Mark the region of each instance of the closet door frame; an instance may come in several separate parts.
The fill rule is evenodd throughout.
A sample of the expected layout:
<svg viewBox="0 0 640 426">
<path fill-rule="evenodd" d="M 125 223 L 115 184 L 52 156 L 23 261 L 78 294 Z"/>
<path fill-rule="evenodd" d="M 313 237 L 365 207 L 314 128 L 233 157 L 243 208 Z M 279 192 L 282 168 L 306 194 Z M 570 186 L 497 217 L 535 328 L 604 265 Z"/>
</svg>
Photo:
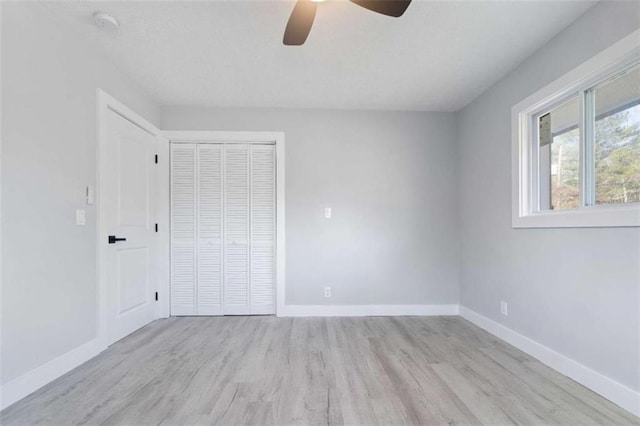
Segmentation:
<svg viewBox="0 0 640 426">
<path fill-rule="evenodd" d="M 171 144 L 189 143 L 208 144 L 271 144 L 275 146 L 276 169 L 276 255 L 275 302 L 276 316 L 284 316 L 285 292 L 285 170 L 285 137 L 284 132 L 256 132 L 246 131 L 230 132 L 208 131 L 164 131 L 163 134 L 166 140 Z M 168 312 L 170 308 L 170 301 L 168 296 L 163 302 L 164 309 Z M 170 284 L 165 293 L 170 295 Z M 166 210 L 166 215 L 170 218 L 170 211 Z"/>
</svg>

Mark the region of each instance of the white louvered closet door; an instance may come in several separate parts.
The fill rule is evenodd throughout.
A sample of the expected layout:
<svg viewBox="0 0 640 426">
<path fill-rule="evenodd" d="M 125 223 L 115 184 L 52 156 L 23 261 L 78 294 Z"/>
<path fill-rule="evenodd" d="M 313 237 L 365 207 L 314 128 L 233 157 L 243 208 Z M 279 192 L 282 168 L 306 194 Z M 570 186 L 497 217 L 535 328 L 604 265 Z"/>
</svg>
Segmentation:
<svg viewBox="0 0 640 426">
<path fill-rule="evenodd" d="M 251 203 L 250 210 L 250 304 L 251 314 L 275 314 L 275 308 L 275 236 L 275 150 L 273 145 L 251 145 L 250 184 Z"/>
<path fill-rule="evenodd" d="M 234 144 L 236 145 L 225 145 L 225 216 L 224 233 L 225 243 L 224 266 L 224 315 L 245 315 L 250 313 L 249 294 L 249 211 L 250 202 L 249 197 L 249 145 Z"/>
<path fill-rule="evenodd" d="M 197 265 L 197 315 L 222 315 L 222 294 L 223 274 L 222 265 L 223 217 L 222 202 L 223 190 L 222 159 L 223 145 L 199 144 L 197 150 L 198 154 L 197 171 L 198 190 L 197 217 L 197 236 L 198 242 Z"/>
<path fill-rule="evenodd" d="M 228 315 L 275 314 L 275 147 L 271 145 L 225 144 L 173 144 L 171 171 L 171 246 L 171 315 Z"/>
<path fill-rule="evenodd" d="M 196 145 L 178 144 L 172 144 L 171 151 L 171 315 L 196 315 L 196 243 Z"/>
</svg>

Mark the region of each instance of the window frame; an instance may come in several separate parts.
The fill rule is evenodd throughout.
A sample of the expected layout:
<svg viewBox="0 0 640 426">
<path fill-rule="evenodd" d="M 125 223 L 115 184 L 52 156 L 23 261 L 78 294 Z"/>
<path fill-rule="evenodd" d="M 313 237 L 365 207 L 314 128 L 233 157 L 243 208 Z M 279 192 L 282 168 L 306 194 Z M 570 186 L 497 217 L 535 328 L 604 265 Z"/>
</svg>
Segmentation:
<svg viewBox="0 0 640 426">
<path fill-rule="evenodd" d="M 621 204 L 595 205 L 595 163 L 591 157 L 593 151 L 595 120 L 593 108 L 594 102 L 585 100 L 593 94 L 592 89 L 612 79 L 626 70 L 640 63 L 640 30 L 637 30 L 522 101 L 512 108 L 512 228 L 586 227 L 640 227 L 640 202 Z M 539 117 L 574 97 L 579 101 L 580 165 L 579 179 L 580 199 L 579 207 L 574 209 L 552 210 L 539 210 L 539 153 L 537 127 L 533 122 L 534 117 Z M 587 115 L 594 116 L 594 120 L 586 120 Z"/>
</svg>

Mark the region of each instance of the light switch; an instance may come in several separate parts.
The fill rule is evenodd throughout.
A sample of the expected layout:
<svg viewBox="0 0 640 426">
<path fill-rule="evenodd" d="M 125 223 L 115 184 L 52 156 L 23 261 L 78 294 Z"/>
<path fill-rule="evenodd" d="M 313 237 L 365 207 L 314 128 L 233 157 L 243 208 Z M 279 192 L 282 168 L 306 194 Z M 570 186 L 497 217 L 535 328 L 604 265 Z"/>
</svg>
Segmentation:
<svg viewBox="0 0 640 426">
<path fill-rule="evenodd" d="M 326 219 L 330 219 L 332 214 L 331 208 L 327 207 L 325 207 L 324 212 L 324 216 Z"/>
<path fill-rule="evenodd" d="M 77 209 L 76 212 L 76 225 L 83 226 L 86 224 L 86 214 L 84 209 Z"/>
<path fill-rule="evenodd" d="M 93 205 L 95 202 L 95 190 L 94 186 L 89 185 L 91 186 L 87 186 L 86 191 L 86 204 L 89 205 Z"/>
</svg>

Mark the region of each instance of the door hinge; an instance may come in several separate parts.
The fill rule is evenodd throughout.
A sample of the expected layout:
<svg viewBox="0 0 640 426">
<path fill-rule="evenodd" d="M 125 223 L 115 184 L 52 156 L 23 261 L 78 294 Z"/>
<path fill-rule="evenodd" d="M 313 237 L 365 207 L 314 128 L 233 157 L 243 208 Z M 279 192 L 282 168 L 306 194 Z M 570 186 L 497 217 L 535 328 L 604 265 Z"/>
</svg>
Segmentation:
<svg viewBox="0 0 640 426">
<path fill-rule="evenodd" d="M 158 156 L 156 153 L 155 158 L 155 164 L 158 164 Z"/>
<path fill-rule="evenodd" d="M 155 300 L 158 301 L 158 292 L 155 292 Z"/>
<path fill-rule="evenodd" d="M 155 231 L 157 234 L 158 230 L 158 225 L 156 222 L 155 227 Z"/>
</svg>

